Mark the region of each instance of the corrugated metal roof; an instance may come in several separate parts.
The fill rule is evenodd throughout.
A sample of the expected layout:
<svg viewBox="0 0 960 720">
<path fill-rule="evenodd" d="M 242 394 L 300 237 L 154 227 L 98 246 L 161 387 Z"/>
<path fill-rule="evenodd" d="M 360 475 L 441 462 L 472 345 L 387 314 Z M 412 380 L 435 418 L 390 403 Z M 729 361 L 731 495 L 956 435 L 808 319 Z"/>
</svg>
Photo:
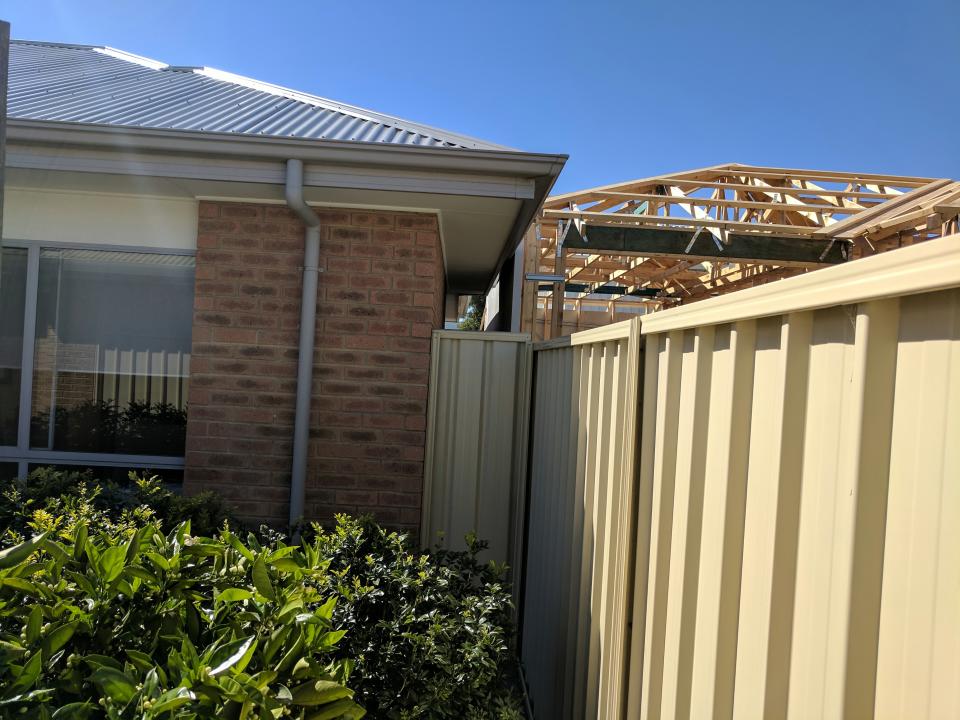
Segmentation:
<svg viewBox="0 0 960 720">
<path fill-rule="evenodd" d="M 510 149 L 439 129 L 205 67 L 177 67 L 110 48 L 14 40 L 10 47 L 8 118 L 193 131 L 219 132 L 312 139 L 496 150 Z"/>
</svg>

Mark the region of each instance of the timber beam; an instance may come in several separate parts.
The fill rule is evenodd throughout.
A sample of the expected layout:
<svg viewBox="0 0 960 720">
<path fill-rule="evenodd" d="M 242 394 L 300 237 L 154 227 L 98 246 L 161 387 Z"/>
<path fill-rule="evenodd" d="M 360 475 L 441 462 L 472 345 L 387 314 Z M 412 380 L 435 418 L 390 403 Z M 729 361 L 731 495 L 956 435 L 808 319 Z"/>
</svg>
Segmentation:
<svg viewBox="0 0 960 720">
<path fill-rule="evenodd" d="M 564 249 L 617 254 L 634 254 L 653 257 L 666 257 L 693 260 L 720 260 L 724 261 L 812 267 L 845 263 L 849 258 L 849 244 L 842 241 L 833 242 L 802 237 L 787 237 L 771 235 L 727 233 L 725 243 L 718 244 L 711 232 L 692 230 L 598 225 L 585 226 L 586 240 L 575 226 L 571 227 L 564 241 Z"/>
</svg>

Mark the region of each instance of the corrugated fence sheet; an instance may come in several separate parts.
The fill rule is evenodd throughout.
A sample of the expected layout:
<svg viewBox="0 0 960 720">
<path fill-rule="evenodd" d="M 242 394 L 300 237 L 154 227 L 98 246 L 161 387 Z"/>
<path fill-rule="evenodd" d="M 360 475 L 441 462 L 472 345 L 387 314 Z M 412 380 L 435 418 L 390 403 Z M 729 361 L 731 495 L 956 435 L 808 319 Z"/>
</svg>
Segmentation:
<svg viewBox="0 0 960 720">
<path fill-rule="evenodd" d="M 531 343 L 527 334 L 457 331 L 433 331 L 422 525 L 422 542 L 428 546 L 435 544 L 441 532 L 443 547 L 463 550 L 465 533 L 474 532 L 491 545 L 483 557 L 519 567 L 521 559 L 527 445 Z"/>
<path fill-rule="evenodd" d="M 960 718 L 960 236 L 953 236 L 646 317 L 643 324 L 647 358 L 635 597 L 627 712 L 589 717 L 670 718 Z"/>
<path fill-rule="evenodd" d="M 536 345 L 529 497 L 527 560 L 523 602 L 521 653 L 535 717 L 552 719 L 619 718 L 623 712 L 633 565 L 636 474 L 634 462 L 637 435 L 638 379 L 640 374 L 639 321 L 633 320 Z"/>
</svg>

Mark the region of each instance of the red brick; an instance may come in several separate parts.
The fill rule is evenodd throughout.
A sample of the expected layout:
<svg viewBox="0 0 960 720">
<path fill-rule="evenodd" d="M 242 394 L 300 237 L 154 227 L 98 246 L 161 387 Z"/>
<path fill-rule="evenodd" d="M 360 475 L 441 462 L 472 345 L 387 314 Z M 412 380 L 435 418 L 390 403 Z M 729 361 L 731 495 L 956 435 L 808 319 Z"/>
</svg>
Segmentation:
<svg viewBox="0 0 960 720">
<path fill-rule="evenodd" d="M 390 347 L 393 349 L 411 352 L 429 353 L 430 349 L 430 341 L 418 338 L 392 338 L 390 341 Z"/>
<path fill-rule="evenodd" d="M 279 294 L 276 286 L 262 284 L 258 285 L 250 284 L 243 284 L 239 286 L 239 291 L 241 295 L 262 297 L 263 296 L 275 296 Z"/>
<path fill-rule="evenodd" d="M 431 329 L 443 321 L 443 270 L 435 215 L 317 208 L 321 221 L 321 277 L 314 365 L 307 505 L 311 517 L 329 520 L 336 511 L 371 511 L 379 521 L 418 529 Z M 283 524 L 286 520 L 291 457 L 303 242 L 303 225 L 285 206 L 203 201 L 199 211 L 194 336 L 185 483 L 188 495 L 208 487 L 225 493 L 245 519 Z"/>
<path fill-rule="evenodd" d="M 257 307 L 257 301 L 248 298 L 230 297 L 216 298 L 215 308 L 222 311 L 254 311 Z"/>
<path fill-rule="evenodd" d="M 214 342 L 251 344 L 257 342 L 257 331 L 250 329 L 243 329 L 226 327 L 222 328 L 214 328 L 212 338 Z"/>
<path fill-rule="evenodd" d="M 391 284 L 389 278 L 378 274 L 376 275 L 357 275 L 350 278 L 350 285 L 353 287 L 382 289 L 389 288 Z"/>
<path fill-rule="evenodd" d="M 378 504 L 394 507 L 401 507 L 420 508 L 420 493 L 379 492 Z"/>
<path fill-rule="evenodd" d="M 369 273 L 371 269 L 371 261 L 365 258 L 347 257 L 327 257 L 326 269 L 332 271 L 344 271 L 350 273 Z"/>
<path fill-rule="evenodd" d="M 432 322 L 433 318 L 432 313 L 432 309 L 428 308 L 412 307 L 400 307 L 391 309 L 390 313 L 391 317 L 400 320 L 419 322 Z"/>
<path fill-rule="evenodd" d="M 349 289 L 327 288 L 325 294 L 326 300 L 337 302 L 360 303 L 364 303 L 368 301 L 368 290 Z"/>
<path fill-rule="evenodd" d="M 372 413 L 381 412 L 384 406 L 383 401 L 375 398 L 350 398 L 343 401 L 343 410 L 347 412 L 363 412 Z"/>
<path fill-rule="evenodd" d="M 257 218 L 262 216 L 263 212 L 262 208 L 254 205 L 238 204 L 226 204 L 221 207 L 220 213 L 221 217 L 246 218 Z"/>
<path fill-rule="evenodd" d="M 327 332 L 348 333 L 363 333 L 366 328 L 366 323 L 360 320 L 338 319 L 332 318 L 324 321 L 325 323 L 324 327 Z"/>
<path fill-rule="evenodd" d="M 374 242 L 392 245 L 412 245 L 414 242 L 414 232 L 407 230 L 401 230 L 375 229 L 372 238 Z"/>
<path fill-rule="evenodd" d="M 375 273 L 393 274 L 397 275 L 404 274 L 408 274 L 412 275 L 414 270 L 414 263 L 404 260 L 392 260 L 383 259 L 379 260 L 374 260 L 371 265 L 371 271 Z M 422 287 L 422 281 L 417 281 L 417 288 Z"/>
<path fill-rule="evenodd" d="M 409 228 L 427 230 L 431 230 L 437 228 L 437 221 L 435 216 L 415 215 L 408 215 L 406 216 L 398 216 L 396 222 L 396 228 Z"/>
<path fill-rule="evenodd" d="M 345 337 L 343 343 L 344 347 L 355 349 L 370 349 L 375 350 L 382 349 L 387 345 L 383 336 L 352 335 Z"/>
<path fill-rule="evenodd" d="M 214 296 L 221 296 L 236 295 L 236 285 L 232 283 L 227 282 L 203 280 L 198 280 L 195 284 L 195 291 L 201 295 Z"/>
<path fill-rule="evenodd" d="M 367 226 L 369 225 L 381 227 L 393 227 L 395 224 L 395 215 L 390 213 L 367 212 L 351 213 L 351 223 L 355 226 Z"/>
<path fill-rule="evenodd" d="M 215 268 L 218 279 L 231 280 L 252 280 L 256 278 L 257 272 L 255 268 L 250 268 L 231 266 L 223 266 Z"/>
<path fill-rule="evenodd" d="M 226 249 L 239 250 L 259 249 L 261 246 L 260 240 L 255 237 L 248 237 L 226 236 L 221 238 L 220 246 Z"/>
<path fill-rule="evenodd" d="M 410 323 L 399 321 L 388 322 L 376 320 L 369 321 L 367 331 L 371 334 L 394 335 L 405 336 L 410 334 Z"/>
<path fill-rule="evenodd" d="M 402 305 L 409 304 L 411 300 L 411 294 L 408 292 L 394 291 L 374 291 L 371 296 L 372 302 L 380 304 L 393 304 Z"/>
</svg>

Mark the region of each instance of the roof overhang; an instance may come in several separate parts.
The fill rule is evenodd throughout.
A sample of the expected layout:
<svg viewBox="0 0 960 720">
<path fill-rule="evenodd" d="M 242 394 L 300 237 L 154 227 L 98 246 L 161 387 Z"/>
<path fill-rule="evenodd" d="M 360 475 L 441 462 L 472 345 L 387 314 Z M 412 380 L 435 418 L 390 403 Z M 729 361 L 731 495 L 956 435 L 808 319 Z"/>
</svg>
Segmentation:
<svg viewBox="0 0 960 720">
<path fill-rule="evenodd" d="M 556 180 L 566 160 L 566 155 L 526 153 L 514 151 L 298 139 L 12 119 L 7 125 L 7 167 L 27 172 L 58 173 L 63 175 L 88 174 L 166 179 L 166 189 L 176 195 L 245 200 L 281 201 L 285 159 L 296 158 L 305 162 L 306 197 L 313 203 L 437 212 L 441 221 L 448 289 L 458 292 L 486 291 L 503 261 L 512 254 Z"/>
</svg>

